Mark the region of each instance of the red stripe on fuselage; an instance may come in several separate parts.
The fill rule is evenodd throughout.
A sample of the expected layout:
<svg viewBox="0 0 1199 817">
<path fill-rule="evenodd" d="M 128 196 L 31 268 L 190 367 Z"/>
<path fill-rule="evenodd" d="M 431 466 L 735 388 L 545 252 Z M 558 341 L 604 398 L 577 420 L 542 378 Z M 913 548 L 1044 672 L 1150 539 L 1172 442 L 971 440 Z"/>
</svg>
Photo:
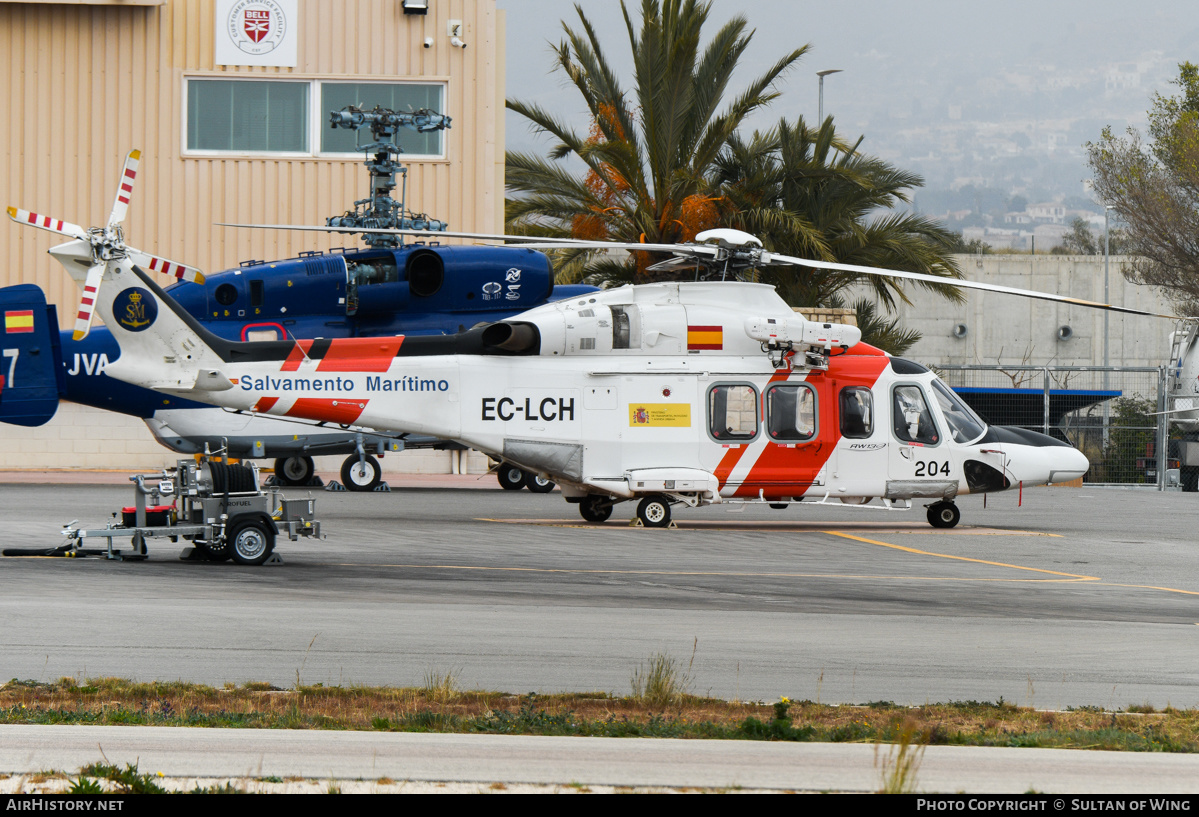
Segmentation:
<svg viewBox="0 0 1199 817">
<path fill-rule="evenodd" d="M 749 444 L 740 444 L 735 448 L 728 450 L 719 463 L 715 472 L 720 487 L 723 488 L 727 484 L 729 476 L 753 443 Z M 768 384 L 788 379 L 793 370 L 789 367 L 777 371 L 771 377 Z M 759 406 L 759 420 L 760 422 L 764 412 L 764 400 Z"/>
<path fill-rule="evenodd" d="M 269 412 L 272 407 L 278 402 L 279 398 L 277 397 L 261 397 L 256 403 L 251 410 L 257 412 Z"/>
<path fill-rule="evenodd" d="M 403 336 L 383 339 L 361 338 L 345 338 L 332 340 L 328 349 L 318 364 L 317 371 L 322 372 L 386 372 L 390 367 L 403 342 Z"/>
<path fill-rule="evenodd" d="M 301 363 L 306 357 L 313 344 L 313 340 L 301 340 L 296 342 L 296 345 L 282 365 L 281 371 L 297 371 Z"/>
<path fill-rule="evenodd" d="M 355 400 L 320 398 L 298 398 L 292 407 L 285 412 L 286 416 L 322 421 L 335 422 L 341 424 L 350 424 L 356 421 L 364 410 L 368 401 L 364 400 Z"/>
<path fill-rule="evenodd" d="M 756 497 L 760 494 L 769 500 L 802 495 L 813 483 L 835 449 L 841 438 L 837 408 L 840 389 L 850 386 L 874 387 L 889 362 L 889 358 L 868 352 L 864 355 L 838 355 L 831 358 L 829 371 L 809 373 L 804 381 L 816 389 L 818 402 L 818 435 L 810 441 L 789 447 L 786 443 L 759 439 L 753 445 L 762 447 L 749 472 L 737 487 L 733 495 L 739 497 Z M 773 385 L 788 378 L 775 375 L 768 383 L 765 392 Z M 886 396 L 875 395 L 876 407 Z M 721 477 L 722 488 L 728 477 Z M 766 408 L 764 393 L 762 411 Z"/>
</svg>

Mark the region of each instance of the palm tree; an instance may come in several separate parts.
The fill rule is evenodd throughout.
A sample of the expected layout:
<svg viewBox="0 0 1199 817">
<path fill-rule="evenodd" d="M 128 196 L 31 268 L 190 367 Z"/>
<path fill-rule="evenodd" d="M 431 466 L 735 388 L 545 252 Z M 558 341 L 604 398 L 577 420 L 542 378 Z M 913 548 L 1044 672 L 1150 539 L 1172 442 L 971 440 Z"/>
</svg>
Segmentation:
<svg viewBox="0 0 1199 817">
<path fill-rule="evenodd" d="M 952 258 L 956 236 L 937 222 L 911 212 L 893 210 L 898 203 L 911 201 L 909 191 L 924 184 L 921 178 L 859 151 L 861 139 L 851 145 L 837 136 L 830 116 L 816 129 L 809 128 L 801 118 L 792 125 L 783 119 L 773 131 L 744 140 L 735 134 L 717 162 L 713 183 L 726 202 L 730 224 L 760 237 L 766 247 L 780 254 L 859 266 L 888 268 L 954 278 L 961 274 Z M 803 306 L 833 306 L 841 289 L 858 282 L 867 285 L 878 302 L 891 310 L 897 297 L 907 302 L 907 295 L 894 279 L 855 273 L 778 266 L 763 270 L 760 280 L 774 284 L 788 303 Z M 963 296 L 950 283 L 921 285 L 950 300 L 961 301 Z"/>
<path fill-rule="evenodd" d="M 719 197 L 711 187 L 712 167 L 743 119 L 778 95 L 771 89 L 776 79 L 805 53 L 807 45 L 784 56 L 727 105 L 722 102 L 735 67 L 752 40 L 744 16 L 735 16 L 701 47 L 701 34 L 712 4 L 695 0 L 642 0 L 639 31 L 622 2 L 634 70 L 633 92 L 623 89 L 585 13 L 576 5 L 581 31 L 565 25 L 566 39 L 556 48 L 556 65 L 577 87 L 591 115 L 591 131 L 584 137 L 542 107 L 511 100 L 506 105 L 558 140 L 549 159 L 526 153 L 507 153 L 507 187 L 519 195 L 507 201 L 506 218 L 508 230 L 546 235 L 631 242 L 672 243 L 693 239 L 697 232 L 721 223 Z M 582 179 L 555 162 L 573 155 L 589 169 Z M 613 273 L 624 265 L 607 258 L 589 264 L 590 273 Z M 648 280 L 643 271 L 653 260 L 648 253 L 635 253 L 637 280 Z M 590 254 L 577 252 L 559 260 L 566 263 L 582 261 Z"/>
</svg>

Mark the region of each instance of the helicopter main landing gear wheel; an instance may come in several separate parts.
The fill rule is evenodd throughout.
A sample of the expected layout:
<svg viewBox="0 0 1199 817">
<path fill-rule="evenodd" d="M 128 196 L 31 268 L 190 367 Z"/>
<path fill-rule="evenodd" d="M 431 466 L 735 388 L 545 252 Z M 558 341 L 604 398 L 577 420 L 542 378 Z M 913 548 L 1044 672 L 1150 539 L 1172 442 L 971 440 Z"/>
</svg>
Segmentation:
<svg viewBox="0 0 1199 817">
<path fill-rule="evenodd" d="M 367 454 L 361 463 L 356 453 L 350 456 L 343 464 L 341 471 L 343 483 L 349 491 L 362 492 L 372 491 L 381 483 L 381 467 L 377 459 Z"/>
<path fill-rule="evenodd" d="M 288 457 L 276 459 L 274 465 L 275 481 L 281 485 L 288 486 L 298 486 L 307 485 L 314 475 L 315 469 L 313 458 L 303 455 L 294 455 Z"/>
<path fill-rule="evenodd" d="M 954 503 L 946 501 L 941 501 L 928 506 L 927 517 L 929 524 L 936 528 L 951 528 L 957 525 L 960 520 L 960 511 Z"/>
<path fill-rule="evenodd" d="M 670 500 L 666 497 L 661 495 L 650 495 L 641 500 L 637 508 L 637 516 L 641 523 L 645 527 L 664 528 L 670 526 L 671 518 Z"/>
<path fill-rule="evenodd" d="M 496 473 L 497 479 L 501 487 L 505 490 L 519 490 L 524 487 L 526 474 L 523 470 L 516 466 L 505 463 L 501 463 Z"/>
<path fill-rule="evenodd" d="M 532 472 L 528 472 L 524 484 L 530 492 L 537 493 L 546 493 L 550 492 L 554 489 L 555 485 L 553 481 Z"/>
<path fill-rule="evenodd" d="M 594 523 L 603 523 L 613 514 L 613 504 L 608 498 L 597 495 L 588 495 L 579 502 L 579 511 L 584 520 Z"/>
</svg>

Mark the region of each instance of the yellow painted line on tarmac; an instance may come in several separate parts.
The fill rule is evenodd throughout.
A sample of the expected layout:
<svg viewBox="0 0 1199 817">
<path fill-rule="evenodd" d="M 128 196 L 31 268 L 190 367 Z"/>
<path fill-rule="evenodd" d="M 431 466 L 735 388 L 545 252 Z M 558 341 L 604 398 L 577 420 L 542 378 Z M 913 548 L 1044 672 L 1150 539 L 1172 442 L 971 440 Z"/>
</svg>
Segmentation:
<svg viewBox="0 0 1199 817">
<path fill-rule="evenodd" d="M 1199 596 L 1199 591 L 1192 591 L 1161 586 L 1126 584 L 1107 582 L 1101 582 L 1105 586 L 1139 589 L 1148 589 L 1164 591 L 1165 592 Z"/>
<path fill-rule="evenodd" d="M 1127 584 L 1104 581 L 1099 577 L 1084 576 L 1045 569 L 1010 564 L 952 555 L 935 553 L 883 542 L 836 531 L 823 531 L 831 535 L 846 538 L 874 545 L 916 554 L 961 561 L 965 561 L 1020 570 L 1063 576 L 1067 582 L 1094 582 L 1102 586 L 1136 589 L 1148 589 L 1180 594 L 1199 596 L 1199 592 L 1161 586 Z"/>
<path fill-rule="evenodd" d="M 1004 563 L 961 556 L 937 553 L 879 541 L 836 531 L 822 531 L 830 535 L 841 537 L 877 546 L 901 551 L 914 554 L 959 561 L 969 562 L 1018 570 L 1042 573 L 1065 577 L 1074 581 L 1102 581 L 1101 577 L 1096 577 Z"/>
</svg>

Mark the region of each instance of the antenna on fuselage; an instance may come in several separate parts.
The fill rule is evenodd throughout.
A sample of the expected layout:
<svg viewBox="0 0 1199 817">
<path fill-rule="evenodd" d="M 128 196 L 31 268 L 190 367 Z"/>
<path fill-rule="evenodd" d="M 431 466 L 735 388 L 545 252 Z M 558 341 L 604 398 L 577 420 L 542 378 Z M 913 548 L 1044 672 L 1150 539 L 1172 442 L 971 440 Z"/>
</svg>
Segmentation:
<svg viewBox="0 0 1199 817">
<path fill-rule="evenodd" d="M 356 201 L 353 209 L 340 216 L 327 218 L 327 226 L 374 229 L 411 229 L 435 232 L 445 231 L 449 226 L 444 222 L 431 219 L 425 214 L 410 213 L 406 208 L 407 167 L 398 162 L 398 156 L 404 152 L 396 140 L 401 127 L 423 133 L 450 128 L 451 118 L 426 109 L 409 112 L 400 112 L 380 107 L 365 112 L 351 105 L 341 110 L 331 112 L 331 128 L 344 128 L 359 132 L 356 150 L 365 153 L 364 163 L 370 172 L 370 193 L 368 198 Z M 374 249 L 403 247 L 403 236 L 394 234 L 364 233 L 363 240 Z M 390 195 L 396 184 L 395 176 L 397 172 L 402 176 L 401 199 L 398 203 Z M 361 131 L 368 127 L 374 141 L 361 145 Z"/>
</svg>

